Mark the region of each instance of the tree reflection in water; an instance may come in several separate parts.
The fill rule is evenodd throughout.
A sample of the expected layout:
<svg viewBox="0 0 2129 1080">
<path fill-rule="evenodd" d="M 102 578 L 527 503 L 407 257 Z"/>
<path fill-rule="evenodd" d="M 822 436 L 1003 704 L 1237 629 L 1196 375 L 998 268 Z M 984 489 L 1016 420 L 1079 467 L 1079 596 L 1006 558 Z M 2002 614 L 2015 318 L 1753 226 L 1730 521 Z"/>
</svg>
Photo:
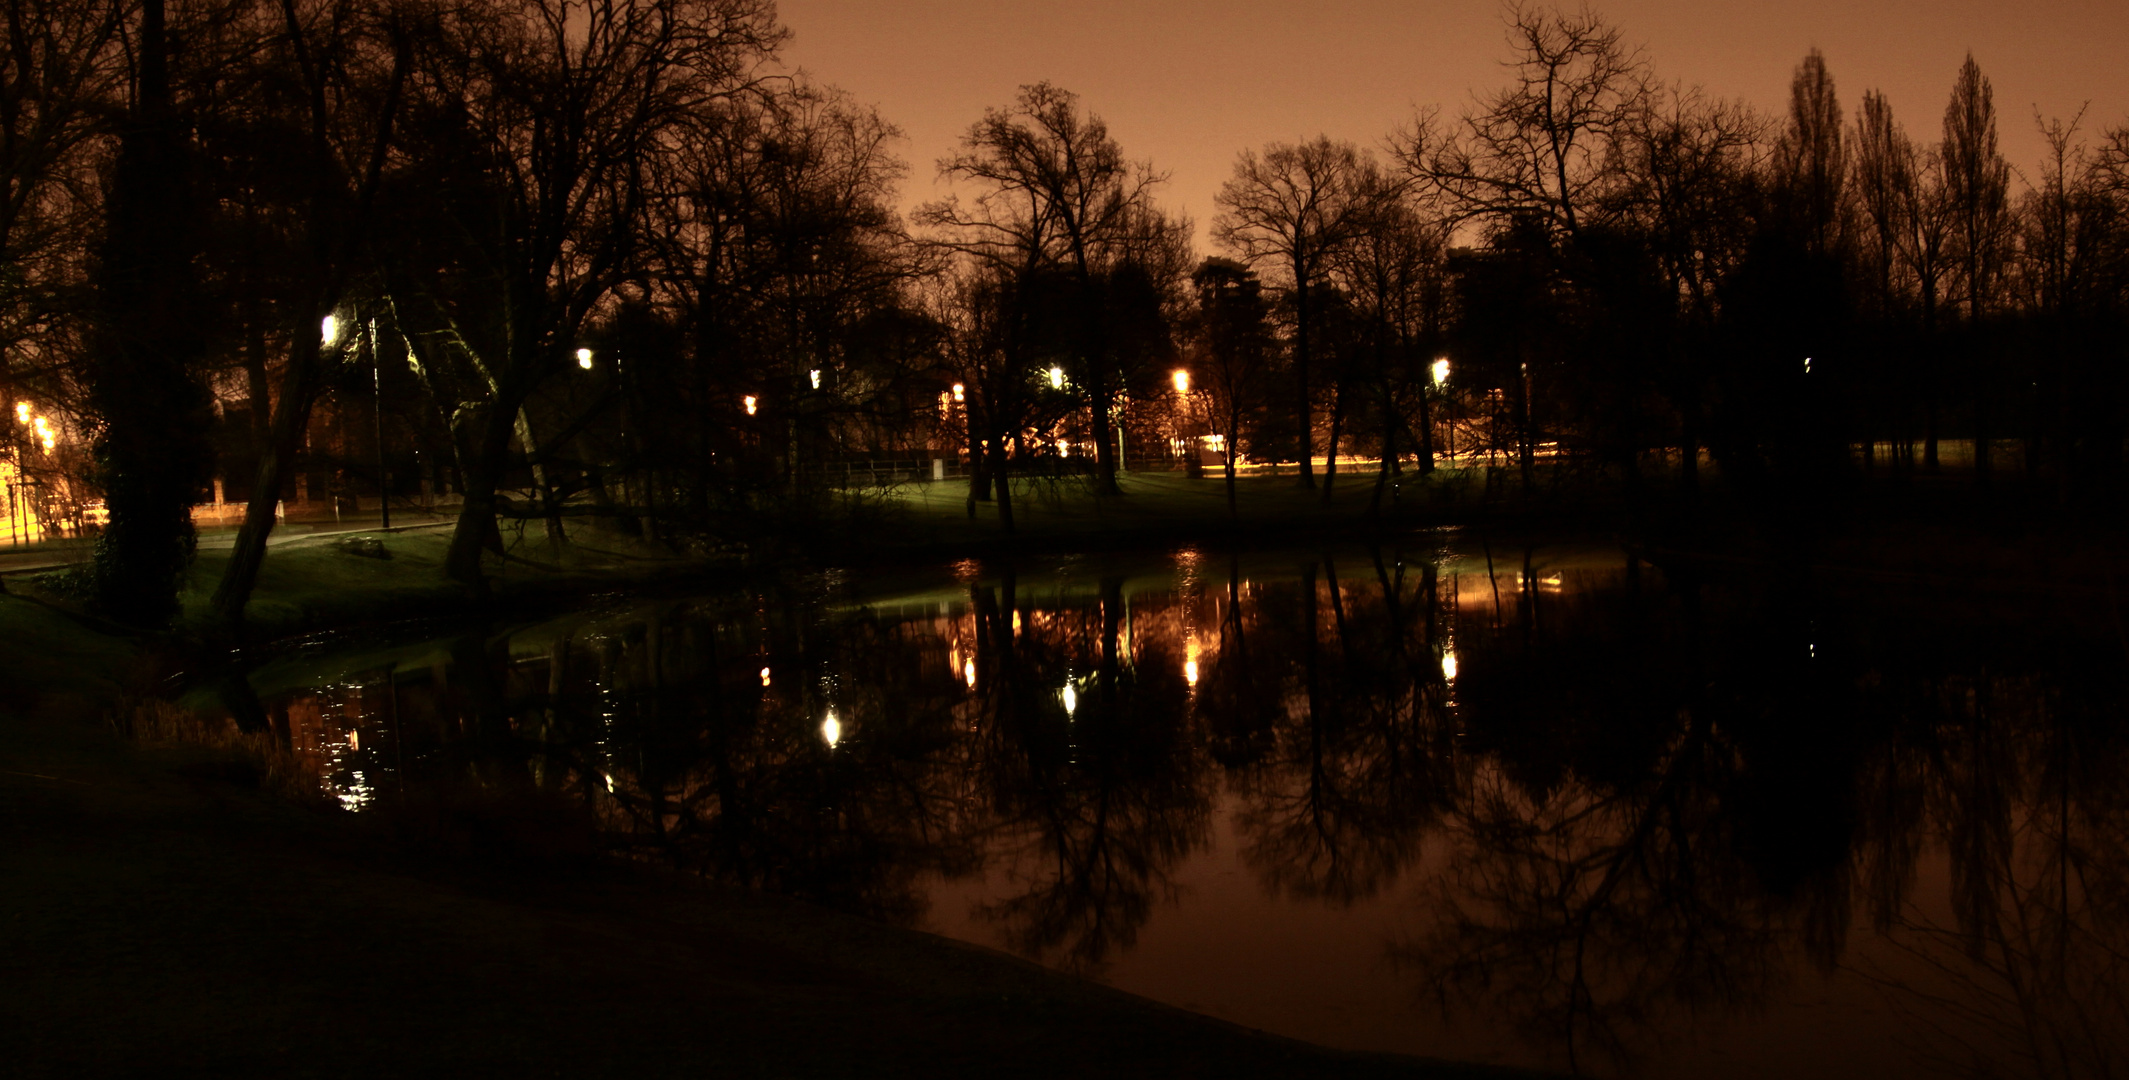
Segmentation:
<svg viewBox="0 0 2129 1080">
<path fill-rule="evenodd" d="M 1113 949 L 1131 945 L 1159 899 L 1173 894 L 1170 873 L 1177 863 L 1206 841 L 1211 803 L 1210 774 L 1202 765 L 1185 705 L 1188 689 L 1173 628 L 1156 616 L 1135 624 L 1127 642 L 1122 582 L 1106 579 L 1092 605 L 1069 615 L 1021 608 L 1009 573 L 999 602 L 980 588 L 975 598 L 979 638 L 991 647 L 979 656 L 979 708 L 987 723 L 978 766 L 985 797 L 994 815 L 991 850 L 1013 879 L 1010 895 L 982 907 L 982 917 L 1000 924 L 1014 950 L 1041 957 L 1057 954 L 1075 969 L 1098 966 Z M 1067 684 L 1075 687 L 1074 708 L 1067 710 L 1062 693 Z"/>
<path fill-rule="evenodd" d="M 2129 818 L 2119 645 L 2040 600 L 1977 607 L 1817 582 L 1796 571 L 1703 576 L 1689 565 L 1572 568 L 1488 546 L 1479 554 L 1379 549 L 1267 561 L 1182 552 L 1168 572 L 1022 578 L 1006 567 L 964 568 L 959 589 L 858 604 L 829 577 L 738 598 L 644 601 L 542 624 L 366 652 L 358 659 L 300 655 L 254 674 L 275 723 L 322 787 L 356 809 L 443 787 L 572 805 L 620 848 L 726 880 L 911 923 L 943 881 L 983 882 L 973 916 L 1015 950 L 1073 970 L 1102 969 L 1165 910 L 1192 910 L 1181 872 L 1194 858 L 1233 859 L 1280 905 L 1395 906 L 1418 920 L 1388 947 L 1392 961 L 1451 1017 L 1488 1017 L 1575 1070 L 1625 1071 L 1817 979 L 1868 979 L 1906 1022 L 1913 1055 L 1953 1073 L 2107 1076 L 2129 1069 L 2123 957 L 2129 950 Z"/>
<path fill-rule="evenodd" d="M 1238 648 L 1215 668 L 1213 685 L 1233 684 L 1230 692 L 1207 703 L 1271 702 L 1269 712 L 1237 711 L 1249 738 L 1230 741 L 1224 760 L 1239 801 L 1236 830 L 1245 838 L 1241 857 L 1270 889 L 1297 899 L 1322 899 L 1345 906 L 1379 893 L 1420 853 L 1420 836 L 1447 794 L 1452 756 L 1444 722 L 1445 686 L 1430 640 L 1435 636 L 1434 566 L 1424 563 L 1418 582 L 1405 583 L 1401 559 L 1394 576 L 1376 553 L 1372 583 L 1342 584 L 1333 558 L 1303 567 L 1299 588 L 1275 588 L 1259 603 L 1254 621 L 1236 615 L 1223 624 Z"/>
</svg>

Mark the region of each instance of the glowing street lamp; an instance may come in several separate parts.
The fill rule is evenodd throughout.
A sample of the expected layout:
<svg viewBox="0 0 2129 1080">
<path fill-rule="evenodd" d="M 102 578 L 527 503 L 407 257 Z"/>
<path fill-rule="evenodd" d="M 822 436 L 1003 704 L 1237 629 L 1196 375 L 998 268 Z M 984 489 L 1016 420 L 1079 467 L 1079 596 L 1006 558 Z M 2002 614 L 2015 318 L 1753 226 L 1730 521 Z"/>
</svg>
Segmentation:
<svg viewBox="0 0 2129 1080">
<path fill-rule="evenodd" d="M 965 399 L 965 386 L 961 383 L 954 383 L 951 389 L 952 393 L 952 400 L 957 403 L 962 403 Z"/>
<path fill-rule="evenodd" d="M 339 340 L 340 325 L 336 315 L 328 314 L 321 321 L 321 335 L 323 345 L 329 347 L 336 345 Z"/>
<path fill-rule="evenodd" d="M 809 377 L 812 389 L 819 390 L 821 383 L 821 370 L 812 368 L 809 372 Z"/>
<path fill-rule="evenodd" d="M 1445 383 L 1450 371 L 1450 362 L 1447 357 L 1438 357 L 1431 366 L 1433 384 L 1438 388 Z"/>
<path fill-rule="evenodd" d="M 756 415 L 758 406 L 757 397 L 754 395 L 747 395 L 743 397 L 743 404 L 747 415 L 751 416 Z"/>
<path fill-rule="evenodd" d="M 575 358 L 580 369 L 589 370 L 593 367 L 593 351 L 589 348 L 580 347 L 575 352 Z"/>
<path fill-rule="evenodd" d="M 1052 389 L 1062 389 L 1064 384 L 1064 370 L 1058 366 L 1053 366 L 1048 369 L 1047 378 Z"/>
<path fill-rule="evenodd" d="M 19 423 L 30 424 L 32 419 L 31 405 L 25 401 L 16 403 L 16 416 Z"/>
<path fill-rule="evenodd" d="M 842 732 L 842 727 L 835 711 L 830 708 L 821 727 L 821 733 L 824 740 L 830 748 L 835 747 L 840 740 Z"/>
<path fill-rule="evenodd" d="M 1191 377 L 1189 372 L 1184 369 L 1176 369 L 1172 374 L 1172 382 L 1178 396 L 1187 396 L 1190 391 Z"/>
</svg>

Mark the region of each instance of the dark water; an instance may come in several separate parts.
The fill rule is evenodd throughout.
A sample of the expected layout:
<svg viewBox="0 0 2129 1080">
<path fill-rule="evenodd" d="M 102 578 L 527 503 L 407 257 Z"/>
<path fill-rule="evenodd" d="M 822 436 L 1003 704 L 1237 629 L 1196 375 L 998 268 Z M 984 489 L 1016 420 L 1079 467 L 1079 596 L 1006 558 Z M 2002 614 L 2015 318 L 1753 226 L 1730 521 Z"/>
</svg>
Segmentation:
<svg viewBox="0 0 2129 1080">
<path fill-rule="evenodd" d="M 1331 1045 L 1631 1076 L 2117 1076 L 2129 1069 L 2129 727 L 2124 724 L 2125 643 L 2106 597 L 1813 580 L 1795 571 L 1656 567 L 1605 551 L 1471 549 L 1432 539 L 1393 549 L 1236 557 L 1187 550 L 1149 559 L 954 566 L 892 586 L 828 574 L 743 595 L 628 601 L 535 626 L 478 629 L 429 641 L 336 643 L 285 656 L 252 676 L 307 775 L 348 810 L 369 811 L 438 790 L 495 794 L 595 824 L 604 842 L 639 856 L 1008 950 L 1193 1010 Z"/>
</svg>

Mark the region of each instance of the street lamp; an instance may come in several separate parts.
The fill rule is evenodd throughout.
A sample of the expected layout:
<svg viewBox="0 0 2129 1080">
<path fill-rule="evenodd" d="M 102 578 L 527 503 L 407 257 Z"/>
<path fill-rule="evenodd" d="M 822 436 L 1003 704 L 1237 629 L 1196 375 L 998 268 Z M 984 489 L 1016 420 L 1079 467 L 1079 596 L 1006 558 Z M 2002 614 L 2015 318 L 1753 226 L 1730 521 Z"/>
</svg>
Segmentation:
<svg viewBox="0 0 2129 1080">
<path fill-rule="evenodd" d="M 1445 356 L 1438 356 L 1431 366 L 1432 385 L 1436 392 L 1441 393 L 1446 403 L 1445 385 L 1451 369 L 1450 360 Z M 1421 396 L 1422 414 L 1422 431 L 1423 445 L 1430 461 L 1433 450 L 1433 426 L 1425 393 Z M 1454 425 L 1445 421 L 1447 437 L 1446 457 L 1454 461 Z"/>
<path fill-rule="evenodd" d="M 367 343 L 373 364 L 373 409 L 375 425 L 375 440 L 379 489 L 380 529 L 391 528 L 389 507 L 390 491 L 390 477 L 385 450 L 385 427 L 382 406 L 381 379 L 381 356 L 376 347 L 377 320 L 373 318 L 369 321 Z"/>
<path fill-rule="evenodd" d="M 743 404 L 747 415 L 751 416 L 756 415 L 758 404 L 757 396 L 753 395 L 745 395 L 743 398 Z"/>
<path fill-rule="evenodd" d="M 321 334 L 323 346 L 330 347 L 337 344 L 339 339 L 339 321 L 335 315 L 327 314 L 321 321 Z"/>
<path fill-rule="evenodd" d="M 1064 370 L 1058 366 L 1053 366 L 1048 369 L 1047 375 L 1049 383 L 1052 389 L 1062 389 L 1064 384 Z"/>
<path fill-rule="evenodd" d="M 1184 456 L 1185 477 L 1198 478 L 1202 476 L 1202 440 L 1194 433 L 1192 419 L 1188 414 L 1190 383 L 1190 375 L 1187 370 L 1178 368 L 1172 372 L 1171 379 L 1178 398 L 1178 420 L 1177 441 Z"/>
<path fill-rule="evenodd" d="M 593 367 L 593 351 L 589 348 L 581 347 L 575 350 L 575 358 L 580 369 L 589 370 Z"/>
</svg>

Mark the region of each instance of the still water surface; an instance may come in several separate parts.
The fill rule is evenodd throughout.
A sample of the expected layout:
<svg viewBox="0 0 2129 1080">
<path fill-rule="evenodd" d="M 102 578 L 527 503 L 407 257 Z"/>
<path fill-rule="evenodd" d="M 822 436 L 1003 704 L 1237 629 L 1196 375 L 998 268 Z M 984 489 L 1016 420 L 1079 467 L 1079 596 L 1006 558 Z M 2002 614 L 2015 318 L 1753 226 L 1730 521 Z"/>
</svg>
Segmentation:
<svg viewBox="0 0 2129 1080">
<path fill-rule="evenodd" d="M 538 625 L 472 628 L 420 641 L 318 642 L 259 667 L 251 678 L 307 779 L 351 812 L 448 790 L 578 818 L 628 853 L 1014 952 L 1191 1010 L 1325 1044 L 1620 1076 L 2120 1075 L 2129 1065 L 2129 752 L 2121 678 L 2124 644 L 2103 603 L 1813 581 L 1799 572 L 1657 568 L 1614 551 L 1468 548 L 1435 536 L 1394 548 L 1238 556 L 1185 549 L 1155 557 L 956 565 L 888 584 L 831 572 L 739 594 L 618 601 Z"/>
</svg>

